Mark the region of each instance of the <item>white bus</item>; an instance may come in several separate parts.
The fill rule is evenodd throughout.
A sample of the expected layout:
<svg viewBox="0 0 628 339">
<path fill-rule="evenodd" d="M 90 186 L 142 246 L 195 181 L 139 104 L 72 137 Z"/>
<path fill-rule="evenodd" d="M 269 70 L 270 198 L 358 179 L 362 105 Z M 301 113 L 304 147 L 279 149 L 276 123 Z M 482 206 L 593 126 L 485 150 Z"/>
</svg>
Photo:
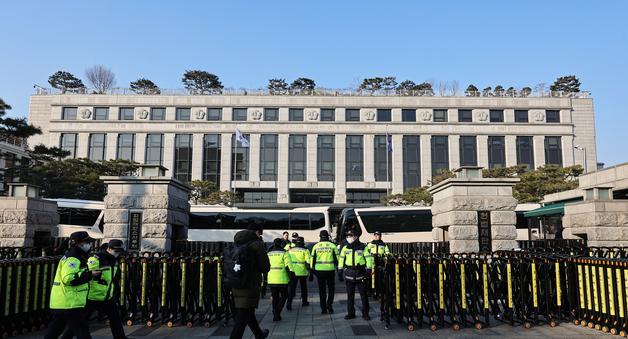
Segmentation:
<svg viewBox="0 0 628 339">
<path fill-rule="evenodd" d="M 281 238 L 284 231 L 288 231 L 291 235 L 294 231 L 304 238 L 306 243 L 319 242 L 319 234 L 321 230 L 331 231 L 328 207 L 316 207 L 285 209 L 240 209 L 221 206 L 192 205 L 190 213 L 190 225 L 188 231 L 188 241 L 203 241 L 230 242 L 238 231 L 245 229 L 252 223 L 262 225 L 263 229 L 263 240 L 270 243 L 276 238 Z"/>
<path fill-rule="evenodd" d="M 431 207 L 424 207 L 402 206 L 400 207 L 381 207 L 359 208 L 350 208 L 343 210 L 338 222 L 334 227 L 333 233 L 336 238 L 341 240 L 347 230 L 351 229 L 361 235 L 361 241 L 366 242 L 371 241 L 371 234 L 378 230 L 382 233 L 384 241 L 394 243 L 434 242 L 442 239 L 442 234 L 436 234 L 438 240 L 434 239 L 433 232 Z M 515 210 L 517 218 L 516 224 L 517 232 L 517 240 L 528 240 L 528 220 L 523 217 L 523 212 L 537 208 L 540 204 L 519 204 Z M 538 239 L 538 232 L 533 229 L 531 233 L 532 239 Z"/>
<path fill-rule="evenodd" d="M 59 218 L 58 233 L 58 237 L 69 237 L 71 233 L 78 231 L 87 231 L 92 238 L 97 239 L 103 238 L 104 210 L 104 201 L 97 201 L 73 199 L 44 199 L 57 202 Z"/>
</svg>

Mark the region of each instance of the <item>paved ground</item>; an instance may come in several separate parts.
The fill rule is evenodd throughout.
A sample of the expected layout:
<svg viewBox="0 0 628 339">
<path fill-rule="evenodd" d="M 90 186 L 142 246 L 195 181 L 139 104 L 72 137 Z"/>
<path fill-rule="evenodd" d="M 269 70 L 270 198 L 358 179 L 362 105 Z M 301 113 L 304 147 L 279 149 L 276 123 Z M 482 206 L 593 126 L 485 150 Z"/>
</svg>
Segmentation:
<svg viewBox="0 0 628 339">
<path fill-rule="evenodd" d="M 513 327 L 509 325 L 493 321 L 490 328 L 479 330 L 472 328 L 464 328 L 457 332 L 448 327 L 433 332 L 426 326 L 410 333 L 404 324 L 391 323 L 390 329 L 386 330 L 379 320 L 379 305 L 372 302 L 370 315 L 373 319 L 368 322 L 358 317 L 361 311 L 357 310 L 358 318 L 349 321 L 342 319 L 346 313 L 346 295 L 343 282 L 338 284 L 339 293 L 336 295 L 335 314 L 320 314 L 317 291 L 315 285 L 310 282 L 310 306 L 302 307 L 298 301 L 292 311 L 283 310 L 282 321 L 277 323 L 272 322 L 272 314 L 269 297 L 261 300 L 257 314 L 261 327 L 269 329 L 271 334 L 270 338 L 395 338 L 435 337 L 441 336 L 462 338 L 471 337 L 478 337 L 535 338 L 571 338 L 601 336 L 611 336 L 598 331 L 581 327 L 568 323 L 563 323 L 554 329 L 547 326 L 537 326 L 530 329 L 525 329 L 521 326 Z M 214 324 L 211 328 L 197 327 L 192 328 L 159 326 L 149 328 L 137 325 L 125 328 L 127 335 L 136 338 L 183 338 L 187 339 L 206 338 L 227 338 L 231 330 L 231 325 L 226 327 L 221 324 Z M 111 337 L 109 328 L 96 323 L 92 328 L 93 339 L 102 339 Z M 22 339 L 41 338 L 44 332 L 38 332 L 16 337 Z M 252 333 L 247 329 L 244 338 L 253 338 Z"/>
</svg>

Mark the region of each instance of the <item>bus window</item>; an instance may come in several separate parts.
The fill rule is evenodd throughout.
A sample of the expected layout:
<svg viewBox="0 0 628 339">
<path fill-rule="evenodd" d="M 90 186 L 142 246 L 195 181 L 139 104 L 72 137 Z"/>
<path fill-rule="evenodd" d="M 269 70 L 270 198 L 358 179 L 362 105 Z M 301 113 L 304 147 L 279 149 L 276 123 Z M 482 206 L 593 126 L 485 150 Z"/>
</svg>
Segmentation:
<svg viewBox="0 0 628 339">
<path fill-rule="evenodd" d="M 368 233 L 372 233 L 378 231 L 385 233 L 422 232 L 432 232 L 432 216 L 430 210 L 412 210 L 392 211 L 360 211 L 359 216 Z"/>
<path fill-rule="evenodd" d="M 290 224 L 289 229 L 294 230 L 309 230 L 310 228 L 310 214 L 308 213 L 291 213 L 290 216 Z"/>
<path fill-rule="evenodd" d="M 325 215 L 322 213 L 311 213 L 310 216 L 310 229 L 317 229 L 321 228 L 325 226 Z"/>
<path fill-rule="evenodd" d="M 287 213 L 264 213 L 259 215 L 263 220 L 262 226 L 266 230 L 283 230 L 288 228 L 289 218 Z"/>
</svg>

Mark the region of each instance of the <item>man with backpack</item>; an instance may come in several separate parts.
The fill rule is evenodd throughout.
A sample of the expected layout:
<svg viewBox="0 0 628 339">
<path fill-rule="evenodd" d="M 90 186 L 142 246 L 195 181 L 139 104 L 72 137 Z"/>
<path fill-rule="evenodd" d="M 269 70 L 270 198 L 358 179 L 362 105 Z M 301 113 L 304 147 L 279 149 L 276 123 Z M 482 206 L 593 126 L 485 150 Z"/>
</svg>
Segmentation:
<svg viewBox="0 0 628 339">
<path fill-rule="evenodd" d="M 266 338 L 269 334 L 268 328 L 262 331 L 255 316 L 255 310 L 258 306 L 262 279 L 262 274 L 270 272 L 270 263 L 264 245 L 261 239 L 263 230 L 260 224 L 250 224 L 248 228 L 235 234 L 234 239 L 234 244 L 226 249 L 224 253 L 224 259 L 225 281 L 226 285 L 231 287 L 236 311 L 234 319 L 234 326 L 229 339 L 241 339 L 247 324 L 257 339 Z"/>
</svg>

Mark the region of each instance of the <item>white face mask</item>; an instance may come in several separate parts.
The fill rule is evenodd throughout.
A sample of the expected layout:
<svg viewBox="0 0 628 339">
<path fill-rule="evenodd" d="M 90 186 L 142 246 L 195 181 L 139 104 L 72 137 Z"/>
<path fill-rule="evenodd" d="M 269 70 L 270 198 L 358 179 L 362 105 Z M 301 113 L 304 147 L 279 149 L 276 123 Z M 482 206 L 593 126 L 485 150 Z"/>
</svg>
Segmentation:
<svg viewBox="0 0 628 339">
<path fill-rule="evenodd" d="M 91 248 L 91 244 L 89 243 L 82 243 L 78 245 L 78 246 L 82 251 L 88 253 Z"/>
<path fill-rule="evenodd" d="M 351 244 L 355 241 L 355 237 L 347 237 L 346 239 L 349 244 Z"/>
</svg>

